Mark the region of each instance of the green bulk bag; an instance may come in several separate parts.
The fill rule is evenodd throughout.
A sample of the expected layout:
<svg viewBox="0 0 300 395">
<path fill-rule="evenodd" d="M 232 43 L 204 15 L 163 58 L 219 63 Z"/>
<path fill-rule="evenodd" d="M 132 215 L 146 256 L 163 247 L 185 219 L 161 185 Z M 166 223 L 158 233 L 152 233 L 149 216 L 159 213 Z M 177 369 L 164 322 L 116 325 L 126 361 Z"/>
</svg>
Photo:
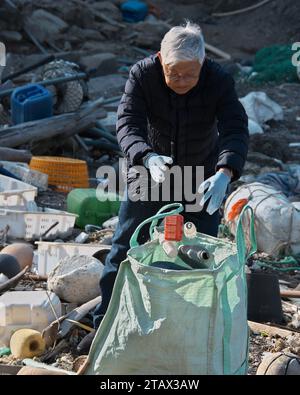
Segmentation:
<svg viewBox="0 0 300 395">
<path fill-rule="evenodd" d="M 179 203 L 174 203 L 164 207 L 154 216 L 141 223 L 137 228 L 130 241 L 131 248 L 127 254 L 127 259 L 121 263 L 117 276 L 108 310 L 97 331 L 83 373 L 89 375 L 184 375 L 243 375 L 247 373 L 249 332 L 247 320 L 247 289 L 244 269 L 247 256 L 242 223 L 246 211 L 250 210 L 250 228 L 251 250 L 248 257 L 256 251 L 256 244 L 252 209 L 248 206 L 244 207 L 237 226 L 237 244 L 199 233 L 194 239 L 184 239 L 177 244 L 185 243 L 201 245 L 209 251 L 211 258 L 208 269 L 178 270 L 169 270 L 151 266 L 154 261 L 171 261 L 184 268 L 184 262 L 178 257 L 172 259 L 167 256 L 154 235 L 162 229 L 157 226 L 157 221 L 167 216 L 181 212 L 184 207 Z M 151 241 L 139 246 L 137 242 L 138 233 L 143 225 L 152 221 L 150 228 Z M 175 207 L 173 211 L 166 213 L 162 211 Z"/>
</svg>

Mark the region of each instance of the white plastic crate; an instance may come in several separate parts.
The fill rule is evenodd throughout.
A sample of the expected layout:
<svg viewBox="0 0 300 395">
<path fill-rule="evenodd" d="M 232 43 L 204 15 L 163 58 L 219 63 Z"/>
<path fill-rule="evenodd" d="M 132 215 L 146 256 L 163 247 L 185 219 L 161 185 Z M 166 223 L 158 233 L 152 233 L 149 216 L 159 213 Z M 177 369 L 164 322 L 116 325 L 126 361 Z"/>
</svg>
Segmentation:
<svg viewBox="0 0 300 395">
<path fill-rule="evenodd" d="M 37 256 L 38 275 L 45 275 L 49 274 L 58 263 L 62 259 L 66 257 L 77 256 L 79 255 L 92 256 L 97 252 L 104 249 L 109 249 L 112 247 L 108 245 L 98 244 L 88 244 L 70 243 L 48 242 L 38 242 L 34 243 L 38 245 Z"/>
<path fill-rule="evenodd" d="M 14 179 L 6 176 L 0 175 L 0 207 L 2 208 L 6 207 L 10 209 L 25 210 L 29 202 L 33 202 L 37 194 L 37 188 L 29 184 Z"/>
<path fill-rule="evenodd" d="M 52 321 L 61 316 L 61 305 L 59 297 L 52 292 L 48 292 L 49 298 L 46 291 L 14 291 L 10 292 L 7 292 L 0 296 L 0 346 L 9 346 L 10 337 L 17 330 L 25 328 L 34 329 L 42 332 Z M 52 307 L 56 313 L 53 312 Z"/>
<path fill-rule="evenodd" d="M 3 231 L 8 225 L 8 238 L 16 239 L 35 240 L 39 240 L 42 235 L 53 225 L 58 222 L 56 226 L 48 232 L 46 236 L 42 236 L 44 240 L 53 240 L 59 237 L 66 237 L 72 234 L 72 233 L 77 215 L 57 210 L 49 209 L 45 208 L 43 212 L 33 212 L 4 209 L 0 209 L 0 231 Z"/>
</svg>

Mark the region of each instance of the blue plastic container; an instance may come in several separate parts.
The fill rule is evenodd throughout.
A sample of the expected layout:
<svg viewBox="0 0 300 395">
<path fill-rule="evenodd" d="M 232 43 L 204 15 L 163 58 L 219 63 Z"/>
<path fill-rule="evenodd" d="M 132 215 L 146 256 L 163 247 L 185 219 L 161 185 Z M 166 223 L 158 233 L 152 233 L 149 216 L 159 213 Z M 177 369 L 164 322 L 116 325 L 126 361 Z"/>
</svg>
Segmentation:
<svg viewBox="0 0 300 395">
<path fill-rule="evenodd" d="M 148 13 L 148 7 L 145 3 L 138 1 L 131 0 L 126 2 L 121 5 L 121 9 L 124 21 L 133 23 L 137 22 L 142 21 L 144 20 Z"/>
<path fill-rule="evenodd" d="M 29 84 L 15 89 L 11 96 L 11 104 L 12 120 L 15 125 L 21 123 L 45 118 L 53 116 L 53 98 L 51 93 L 45 88 L 41 85 L 37 84 Z"/>
</svg>

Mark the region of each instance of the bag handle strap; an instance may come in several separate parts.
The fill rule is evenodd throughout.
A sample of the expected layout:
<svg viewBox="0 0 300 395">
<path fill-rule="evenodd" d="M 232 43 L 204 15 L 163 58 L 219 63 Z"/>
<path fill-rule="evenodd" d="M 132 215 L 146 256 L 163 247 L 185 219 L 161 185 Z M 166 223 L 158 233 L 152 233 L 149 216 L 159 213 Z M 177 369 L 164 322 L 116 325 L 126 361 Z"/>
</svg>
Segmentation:
<svg viewBox="0 0 300 395">
<path fill-rule="evenodd" d="M 255 233 L 254 218 L 254 213 L 252 207 L 246 205 L 243 209 L 240 215 L 237 223 L 236 240 L 238 259 L 240 266 L 245 264 L 245 260 L 246 260 L 257 251 L 257 241 Z M 245 237 L 242 222 L 245 216 L 245 212 L 249 210 L 250 214 L 250 241 L 251 245 L 250 250 L 247 254 L 247 247 L 245 241 Z"/>
<path fill-rule="evenodd" d="M 247 259 L 257 251 L 257 242 L 255 234 L 254 219 L 254 213 L 252 207 L 245 205 L 238 219 L 236 233 L 237 256 L 238 258 L 239 267 L 234 271 L 231 274 L 227 279 L 227 282 L 231 280 L 237 273 L 240 269 L 244 267 L 246 259 Z M 224 375 L 228 375 L 232 374 L 231 369 L 231 352 L 230 335 L 231 337 L 233 323 L 231 317 L 231 313 L 230 306 L 228 300 L 228 291 L 227 286 L 224 286 L 221 294 L 222 300 L 224 323 L 223 346 L 224 347 L 223 362 Z M 245 216 L 246 211 L 250 211 L 250 250 L 247 254 L 247 247 L 245 241 L 245 237 L 242 222 Z M 244 275 L 242 275 L 243 281 L 246 281 Z M 244 299 L 247 300 L 247 297 Z M 245 289 L 246 291 L 246 284 Z"/>
<path fill-rule="evenodd" d="M 148 223 L 151 223 L 150 227 L 149 232 L 151 239 L 152 239 L 154 228 L 157 224 L 159 220 L 164 218 L 168 216 L 177 214 L 183 211 L 184 209 L 183 205 L 180 203 L 172 203 L 162 207 L 154 216 L 148 218 L 139 224 L 138 226 L 132 235 L 131 239 L 130 240 L 130 248 L 131 248 L 139 246 L 139 244 L 137 240 L 140 231 L 143 226 Z M 171 209 L 173 208 L 174 209 L 170 211 L 166 213 L 163 212 L 163 211 Z"/>
</svg>

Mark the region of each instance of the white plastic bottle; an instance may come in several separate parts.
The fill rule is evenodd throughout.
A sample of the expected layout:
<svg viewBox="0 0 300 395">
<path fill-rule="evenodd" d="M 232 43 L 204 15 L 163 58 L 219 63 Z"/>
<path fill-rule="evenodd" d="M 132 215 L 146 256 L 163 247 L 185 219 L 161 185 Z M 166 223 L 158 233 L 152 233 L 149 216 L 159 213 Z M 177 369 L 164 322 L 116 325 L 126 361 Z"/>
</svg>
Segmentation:
<svg viewBox="0 0 300 395">
<path fill-rule="evenodd" d="M 197 230 L 195 224 L 191 222 L 186 222 L 184 225 L 184 235 L 188 238 L 195 238 L 197 234 Z"/>
<path fill-rule="evenodd" d="M 162 232 L 160 235 L 159 233 L 159 242 L 162 247 L 164 250 L 164 251 L 169 257 L 174 258 L 178 255 L 178 250 L 176 242 L 177 241 L 173 241 L 165 240 L 164 235 Z"/>
</svg>

